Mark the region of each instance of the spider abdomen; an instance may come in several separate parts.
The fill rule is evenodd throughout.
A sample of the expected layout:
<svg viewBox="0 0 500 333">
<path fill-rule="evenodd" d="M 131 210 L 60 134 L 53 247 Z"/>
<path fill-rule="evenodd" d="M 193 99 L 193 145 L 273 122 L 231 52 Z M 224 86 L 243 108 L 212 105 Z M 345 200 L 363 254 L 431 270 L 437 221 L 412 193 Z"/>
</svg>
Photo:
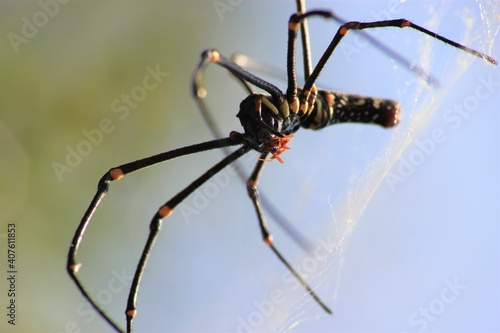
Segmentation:
<svg viewBox="0 0 500 333">
<path fill-rule="evenodd" d="M 353 122 L 358 123 L 370 123 L 377 124 L 386 128 L 395 126 L 399 121 L 399 115 L 400 107 L 398 102 L 393 100 L 376 98 L 351 94 L 347 94 L 333 91 L 319 90 L 316 100 L 314 108 L 307 118 L 302 122 L 301 126 L 305 128 L 314 129 L 320 129 L 333 124 Z"/>
</svg>

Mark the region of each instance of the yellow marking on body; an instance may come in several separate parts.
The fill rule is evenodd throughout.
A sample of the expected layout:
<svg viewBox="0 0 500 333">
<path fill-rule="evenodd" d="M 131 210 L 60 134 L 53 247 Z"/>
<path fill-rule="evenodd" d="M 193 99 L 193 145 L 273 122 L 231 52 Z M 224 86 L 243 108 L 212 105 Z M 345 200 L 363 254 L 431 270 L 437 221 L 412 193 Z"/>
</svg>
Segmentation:
<svg viewBox="0 0 500 333">
<path fill-rule="evenodd" d="M 301 104 L 300 105 L 300 112 L 304 114 L 305 114 L 308 109 L 308 103 L 306 102 Z"/>
<path fill-rule="evenodd" d="M 293 101 L 290 103 L 289 104 L 289 108 L 292 113 L 296 114 L 299 110 L 299 102 L 297 97 L 295 97 Z"/>
<path fill-rule="evenodd" d="M 329 93 L 328 92 L 325 96 L 325 98 L 327 102 L 329 107 L 332 107 L 334 105 L 335 101 L 335 96 L 333 94 Z"/>
<path fill-rule="evenodd" d="M 280 110 L 277 109 L 275 105 L 266 98 L 262 96 L 260 96 L 260 102 L 264 104 L 266 106 L 276 115 L 278 115 L 281 110 L 281 106 L 280 105 Z"/>
<path fill-rule="evenodd" d="M 113 181 L 121 179 L 125 175 L 121 169 L 120 168 L 117 168 L 110 170 L 109 174 Z"/>
<path fill-rule="evenodd" d="M 339 33 L 343 36 L 347 35 L 347 34 L 349 30 L 350 29 L 345 28 L 347 27 L 342 27 L 339 29 Z"/>
<path fill-rule="evenodd" d="M 311 91 L 309 90 L 303 90 L 301 96 L 300 112 L 303 114 L 310 113 L 309 103 L 309 99 L 311 94 Z"/>
<path fill-rule="evenodd" d="M 265 241 L 264 239 L 265 243 L 269 246 L 271 246 L 273 242 L 273 238 L 272 235 L 268 235 L 265 239 Z"/>
<path fill-rule="evenodd" d="M 307 114 L 310 115 L 314 109 L 314 105 L 316 104 L 313 103 L 308 103 Z"/>
<path fill-rule="evenodd" d="M 315 85 L 313 85 L 309 94 L 307 102 L 308 102 L 308 108 L 307 113 L 309 114 L 313 111 L 315 103 L 316 103 L 317 93 L 318 93 L 317 89 Z"/>
<path fill-rule="evenodd" d="M 158 214 L 159 214 L 161 218 L 165 218 L 169 216 L 173 211 L 173 209 L 166 205 L 163 206 L 159 208 Z"/>
<path fill-rule="evenodd" d="M 364 99 L 360 99 L 356 100 L 353 104 L 359 106 L 364 106 L 362 105 L 366 104 L 366 100 Z"/>
<path fill-rule="evenodd" d="M 333 119 L 334 114 L 334 110 L 332 106 L 329 106 L 328 109 L 328 119 L 331 119 L 329 120 Z"/>
<path fill-rule="evenodd" d="M 322 108 L 323 108 L 321 101 L 322 100 L 318 100 L 317 103 L 316 116 L 315 114 L 314 122 L 317 124 L 319 124 L 323 118 L 323 112 Z"/>
<path fill-rule="evenodd" d="M 287 117 L 289 116 L 289 111 L 288 104 L 285 99 L 283 101 L 278 107 L 278 108 L 269 100 L 267 98 L 263 98 L 263 102 L 273 113 L 277 115 L 280 113 L 284 116 Z"/>
</svg>

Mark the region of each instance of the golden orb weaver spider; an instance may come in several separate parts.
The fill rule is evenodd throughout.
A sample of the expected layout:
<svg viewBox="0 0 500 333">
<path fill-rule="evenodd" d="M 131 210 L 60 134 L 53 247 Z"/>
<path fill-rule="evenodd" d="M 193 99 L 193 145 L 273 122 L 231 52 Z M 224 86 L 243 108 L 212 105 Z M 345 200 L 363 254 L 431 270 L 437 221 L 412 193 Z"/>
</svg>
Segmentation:
<svg viewBox="0 0 500 333">
<path fill-rule="evenodd" d="M 445 43 L 482 58 L 491 63 L 496 64 L 494 59 L 431 32 L 406 20 L 395 20 L 360 23 L 356 22 L 345 23 L 338 31 L 324 55 L 312 71 L 312 66 L 305 66 L 305 85 L 300 89 L 297 83 L 295 65 L 295 46 L 298 31 L 305 26 L 306 20 L 317 16 L 333 20 L 337 17 L 330 12 L 321 10 L 304 12 L 299 9 L 297 14 L 292 15 L 289 22 L 289 40 L 287 56 L 288 70 L 288 85 L 286 93 L 281 92 L 277 87 L 247 72 L 213 49 L 205 51 L 194 75 L 194 90 L 197 100 L 203 108 L 204 89 L 202 85 L 202 73 L 209 64 L 217 64 L 230 72 L 250 89 L 250 84 L 265 90 L 269 95 L 253 94 L 243 101 L 238 115 L 244 128 L 244 133 L 234 132 L 228 137 L 177 149 L 113 168 L 104 175 L 98 185 L 98 190 L 76 232 L 69 251 L 67 267 L 69 273 L 84 296 L 108 323 L 118 331 L 123 331 L 97 304 L 84 288 L 76 273 L 81 265 L 76 260 L 76 255 L 87 226 L 95 210 L 108 190 L 110 182 L 121 179 L 124 175 L 154 164 L 178 157 L 207 150 L 239 145 L 241 147 L 209 170 L 160 208 L 153 218 L 151 232 L 137 269 L 127 305 L 127 331 L 132 331 L 132 321 L 136 313 L 136 298 L 143 271 L 161 224 L 161 220 L 169 216 L 177 205 L 187 196 L 217 172 L 252 149 L 262 154 L 247 184 L 248 191 L 256 209 L 263 238 L 265 242 L 285 265 L 294 273 L 293 269 L 273 245 L 272 239 L 266 225 L 258 196 L 257 185 L 259 176 L 265 161 L 269 159 L 280 159 L 280 155 L 285 151 L 292 134 L 301 127 L 317 129 L 336 123 L 350 122 L 373 123 L 386 127 L 394 126 L 399 120 L 399 107 L 396 101 L 339 93 L 315 88 L 315 82 L 331 54 L 349 30 L 375 29 L 381 27 L 410 27 L 429 35 Z M 328 308 L 300 276 L 296 274 L 297 278 L 308 292 L 326 312 L 331 312 Z M 311 62 L 308 53 L 308 43 L 303 37 L 304 62 Z"/>
</svg>

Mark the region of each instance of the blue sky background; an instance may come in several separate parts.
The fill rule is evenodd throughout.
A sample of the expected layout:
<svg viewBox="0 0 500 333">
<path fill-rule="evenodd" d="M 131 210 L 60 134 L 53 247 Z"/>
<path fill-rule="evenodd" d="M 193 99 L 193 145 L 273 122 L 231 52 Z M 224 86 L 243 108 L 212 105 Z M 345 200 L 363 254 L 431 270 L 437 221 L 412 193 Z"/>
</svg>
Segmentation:
<svg viewBox="0 0 500 333">
<path fill-rule="evenodd" d="M 374 35 L 409 59 L 421 65 L 440 82 L 440 87 L 425 87 L 413 73 L 350 33 L 320 76 L 319 87 L 401 101 L 402 123 L 392 130 L 364 125 L 339 125 L 316 132 L 300 130 L 289 144 L 292 149 L 281 156 L 286 164 L 267 163 L 260 188 L 313 245 L 312 253 L 305 253 L 285 235 L 271 218 L 267 218 L 277 247 L 306 277 L 335 314 L 329 317 L 286 274 L 286 269 L 261 241 L 256 217 L 242 182 L 233 176 L 200 208 L 191 196 L 185 203 L 200 214 L 187 217 L 178 210 L 165 222 L 145 273 L 138 300 L 137 332 L 232 332 L 236 331 L 357 332 L 499 332 L 499 235 L 499 158 L 499 69 L 408 29 L 386 28 Z M 16 52 L 7 36 L 12 32 L 21 35 L 24 23 L 45 10 L 37 3 L 1 2 L 1 60 L 2 64 L 0 124 L 1 140 L 1 253 L 5 253 L 6 224 L 16 222 L 18 243 L 18 326 L 0 323 L 2 332 L 110 332 L 108 325 L 92 314 L 66 274 L 64 265 L 70 240 L 102 174 L 110 167 L 149 155 L 212 138 L 190 96 L 190 76 L 202 50 L 216 46 L 225 56 L 237 52 L 261 59 L 285 72 L 287 21 L 294 8 L 293 1 L 240 1 L 223 13 L 217 13 L 212 2 L 71 2 L 60 7 Z M 221 152 L 211 152 L 184 158 L 132 175 L 115 184 L 94 219 L 80 251 L 81 276 L 94 295 L 111 296 L 104 308 L 122 324 L 128 289 L 115 275 L 132 275 L 147 234 L 149 221 L 158 207 L 223 156 Z M 347 1 L 309 2 L 308 8 L 333 10 L 345 19 L 369 21 L 383 17 L 406 18 L 447 37 L 498 58 L 498 16 L 493 2 Z M 207 101 L 225 133 L 241 129 L 235 116 L 245 91 L 221 69 L 213 66 L 206 71 Z M 149 69 L 158 67 L 169 75 L 121 120 L 111 104 L 141 84 Z M 82 131 L 96 129 L 104 118 L 114 126 L 69 172 L 56 177 L 53 162 L 65 163 L 68 147 L 75 150 L 86 138 Z M 318 18 L 310 23 L 314 64 L 318 60 L 339 26 Z M 285 90 L 286 80 L 262 75 Z M 255 163 L 255 153 L 243 160 L 249 171 Z M 211 188 L 203 186 L 198 196 L 206 195 Z M 5 295 L 5 285 L 2 281 L 0 292 Z"/>
</svg>

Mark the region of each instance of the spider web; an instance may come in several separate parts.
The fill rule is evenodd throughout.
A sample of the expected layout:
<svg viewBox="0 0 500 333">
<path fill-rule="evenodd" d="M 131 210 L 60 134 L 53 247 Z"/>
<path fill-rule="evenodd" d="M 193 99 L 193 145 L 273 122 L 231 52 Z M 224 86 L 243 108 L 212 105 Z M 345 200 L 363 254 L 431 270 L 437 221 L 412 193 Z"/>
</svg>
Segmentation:
<svg viewBox="0 0 500 333">
<path fill-rule="evenodd" d="M 417 63 L 433 76 L 437 70 L 440 87 L 430 87 L 423 83 L 412 85 L 408 82 L 398 93 L 402 101 L 403 122 L 394 133 L 390 143 L 384 151 L 370 163 L 361 174 L 353 175 L 354 180 L 342 197 L 328 197 L 331 221 L 316 240 L 328 247 L 327 259 L 306 257 L 302 262 L 305 267 L 310 260 L 309 267 L 316 269 L 308 276 L 320 297 L 326 295 L 325 302 L 333 307 L 334 314 L 338 309 L 337 303 L 344 284 L 351 282 L 343 280 L 346 267 L 352 264 L 346 259 L 349 246 L 365 214 L 374 201 L 381 202 L 377 194 L 390 180 L 391 174 L 405 156 L 414 148 L 415 142 L 429 127 L 435 120 L 435 114 L 442 112 L 448 95 L 461 83 L 462 78 L 471 67 L 473 62 L 480 63 L 481 61 L 465 53 L 456 52 L 444 64 L 445 72 L 437 67 L 442 45 L 435 51 L 437 42 L 429 38 L 419 38 L 418 48 L 419 52 Z M 493 44 L 499 28 L 498 9 L 493 1 L 478 1 L 476 5 L 467 7 L 464 3 L 455 14 L 462 22 L 464 29 L 458 42 L 494 56 Z M 332 322 L 340 319 L 321 314 L 313 300 L 306 293 L 291 308 L 287 314 L 282 314 L 285 318 L 279 332 L 324 330 L 328 327 L 332 327 Z M 442 31 L 441 18 L 447 9 L 442 3 L 428 4 L 428 19 L 417 23 L 433 31 Z M 350 318 L 359 318 L 354 313 Z M 415 35 L 413 31 L 405 33 Z M 315 261 L 317 266 L 311 263 Z"/>
</svg>

